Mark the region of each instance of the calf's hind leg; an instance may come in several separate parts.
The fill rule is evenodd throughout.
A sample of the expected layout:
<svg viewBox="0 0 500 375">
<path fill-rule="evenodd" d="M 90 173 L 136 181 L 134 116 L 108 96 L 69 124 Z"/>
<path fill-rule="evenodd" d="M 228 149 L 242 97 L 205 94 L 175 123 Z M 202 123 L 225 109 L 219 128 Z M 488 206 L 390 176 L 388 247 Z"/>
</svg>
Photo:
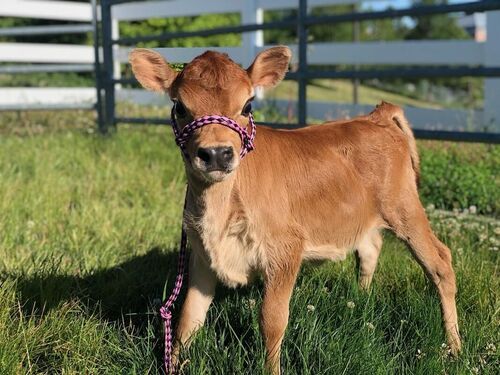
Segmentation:
<svg viewBox="0 0 500 375">
<path fill-rule="evenodd" d="M 448 342 L 453 354 L 457 354 L 461 348 L 461 342 L 459 334 L 457 312 L 455 299 L 456 293 L 456 284 L 454 271 L 452 267 L 452 259 L 450 249 L 440 241 L 433 232 L 424 210 L 418 198 L 418 196 L 410 200 L 406 200 L 404 208 L 402 206 L 399 211 L 394 211 L 387 219 L 396 234 L 408 243 L 414 257 L 421 266 L 429 278 L 434 284 L 439 294 L 443 319 Z"/>
<path fill-rule="evenodd" d="M 370 287 L 374 273 L 376 268 L 382 245 L 382 237 L 378 229 L 373 229 L 361 239 L 357 246 L 356 255 L 358 270 L 359 284 L 361 288 L 366 290 Z"/>
</svg>

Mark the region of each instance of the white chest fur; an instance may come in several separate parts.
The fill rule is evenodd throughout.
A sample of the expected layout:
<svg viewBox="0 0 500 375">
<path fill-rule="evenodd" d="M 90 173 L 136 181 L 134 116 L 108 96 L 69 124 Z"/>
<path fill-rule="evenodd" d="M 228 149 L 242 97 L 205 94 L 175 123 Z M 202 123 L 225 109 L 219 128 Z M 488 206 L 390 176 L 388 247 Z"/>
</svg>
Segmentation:
<svg viewBox="0 0 500 375">
<path fill-rule="evenodd" d="M 230 287 L 235 287 L 247 284 L 262 267 L 264 262 L 264 258 L 261 243 L 244 213 L 225 210 L 221 204 L 217 211 L 213 202 L 206 202 L 205 208 L 195 219 L 193 215 L 188 215 L 186 222 L 188 227 L 188 235 L 194 250 L 202 252 L 220 281 Z"/>
</svg>

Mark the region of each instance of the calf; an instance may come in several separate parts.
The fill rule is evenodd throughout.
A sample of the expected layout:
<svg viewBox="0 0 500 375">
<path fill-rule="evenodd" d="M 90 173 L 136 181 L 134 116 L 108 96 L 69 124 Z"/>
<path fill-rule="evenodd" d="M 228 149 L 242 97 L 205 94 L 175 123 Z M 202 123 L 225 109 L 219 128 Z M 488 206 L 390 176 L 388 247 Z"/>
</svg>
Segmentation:
<svg viewBox="0 0 500 375">
<path fill-rule="evenodd" d="M 189 286 L 177 330 L 175 355 L 204 322 L 218 280 L 231 287 L 245 285 L 257 274 L 262 276 L 265 282 L 260 324 L 267 352 L 266 365 L 272 374 L 280 373 L 280 350 L 289 315 L 289 303 L 302 260 L 341 260 L 354 250 L 359 260 L 361 288 L 369 288 L 382 245 L 381 229 L 388 228 L 408 244 L 412 253 L 436 287 L 441 301 L 444 324 L 449 344 L 455 354 L 460 348 L 455 300 L 456 286 L 450 251 L 433 233 L 417 193 L 419 161 L 414 137 L 401 108 L 383 102 L 369 115 L 346 121 L 337 121 L 295 130 L 277 130 L 258 125 L 254 151 L 242 159 L 238 156 L 242 146 L 239 133 L 218 124 L 209 124 L 195 131 L 186 144 L 183 156 L 188 183 L 187 203 L 184 220 L 192 250 L 189 265 Z M 260 53 L 250 67 L 244 70 L 224 54 L 208 51 L 197 57 L 178 72 L 172 69 L 160 54 L 150 50 L 136 48 L 129 58 L 135 75 L 145 89 L 167 93 L 176 104 L 174 113 L 179 130 L 193 120 L 205 115 L 216 115 L 230 117 L 243 127 L 248 127 L 255 87 L 273 87 L 282 80 L 288 68 L 291 53 L 287 47 L 274 47 Z"/>
</svg>

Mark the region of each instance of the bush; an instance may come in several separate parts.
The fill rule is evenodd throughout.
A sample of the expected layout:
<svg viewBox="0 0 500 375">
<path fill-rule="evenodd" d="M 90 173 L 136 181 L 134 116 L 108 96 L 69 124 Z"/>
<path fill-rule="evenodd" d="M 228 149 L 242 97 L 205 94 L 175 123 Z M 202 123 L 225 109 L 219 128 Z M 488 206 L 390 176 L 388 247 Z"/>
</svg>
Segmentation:
<svg viewBox="0 0 500 375">
<path fill-rule="evenodd" d="M 473 205 L 477 207 L 477 212 L 497 216 L 500 205 L 499 173 L 500 157 L 500 147 L 492 145 L 468 144 L 441 142 L 427 142 L 419 142 L 422 170 L 421 177 L 420 196 L 425 205 L 432 204 L 441 209 L 465 209 Z"/>
</svg>

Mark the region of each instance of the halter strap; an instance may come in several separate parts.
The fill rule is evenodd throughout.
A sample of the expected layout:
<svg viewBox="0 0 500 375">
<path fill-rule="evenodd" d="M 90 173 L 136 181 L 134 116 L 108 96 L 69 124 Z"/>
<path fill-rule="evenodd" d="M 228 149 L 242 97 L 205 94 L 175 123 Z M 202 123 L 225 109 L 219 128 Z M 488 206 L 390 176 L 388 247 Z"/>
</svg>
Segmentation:
<svg viewBox="0 0 500 375">
<path fill-rule="evenodd" d="M 254 149 L 254 141 L 256 133 L 256 127 L 252 113 L 249 113 L 249 117 L 250 133 L 231 118 L 225 116 L 213 115 L 208 115 L 195 119 L 184 127 L 180 132 L 178 128 L 175 113 L 175 103 L 171 111 L 171 119 L 172 127 L 176 142 L 181 149 L 185 156 L 187 157 L 186 144 L 194 132 L 196 130 L 204 126 L 212 124 L 219 124 L 229 128 L 239 134 L 241 141 L 241 146 L 240 157 L 243 158 L 246 154 Z"/>
</svg>

